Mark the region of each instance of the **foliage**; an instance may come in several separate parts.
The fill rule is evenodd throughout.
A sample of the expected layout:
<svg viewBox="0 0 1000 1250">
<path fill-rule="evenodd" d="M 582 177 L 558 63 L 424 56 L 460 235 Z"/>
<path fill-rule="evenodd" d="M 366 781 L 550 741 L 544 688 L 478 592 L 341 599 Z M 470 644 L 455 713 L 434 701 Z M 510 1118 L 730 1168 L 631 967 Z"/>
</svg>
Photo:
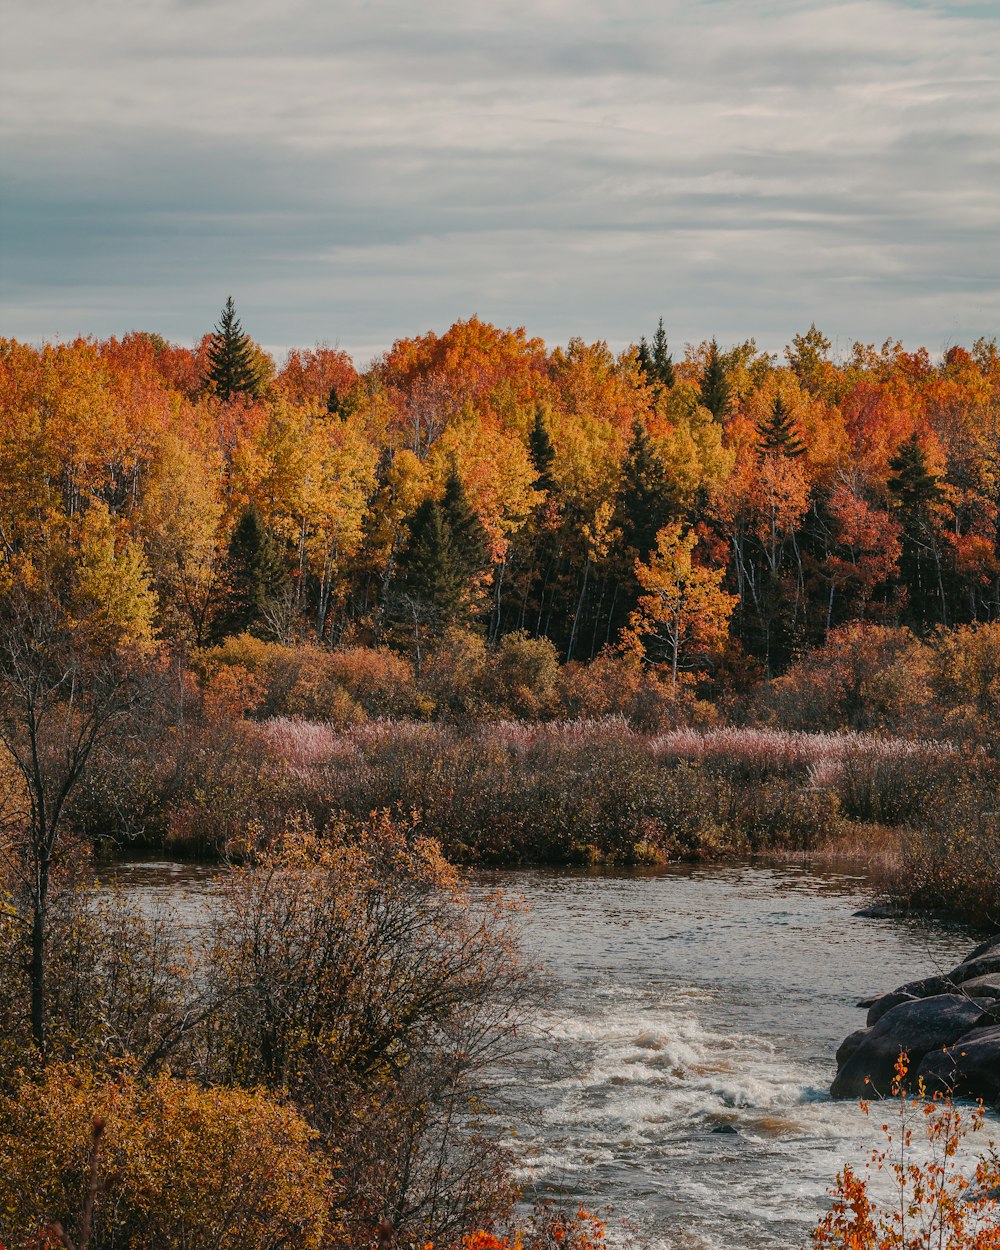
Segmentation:
<svg viewBox="0 0 1000 1250">
<path fill-rule="evenodd" d="M 296 1111 L 256 1090 L 209 1089 L 164 1074 L 144 1083 L 127 1067 L 105 1080 L 78 1064 L 53 1064 L 39 1081 L 22 1078 L 0 1096 L 0 1237 L 11 1250 L 84 1246 L 94 1250 L 124 1245 L 237 1250 L 319 1249 L 334 1231 L 330 1217 L 330 1168 L 315 1148 L 316 1135 Z"/>
<path fill-rule="evenodd" d="M 1000 1245 L 1000 1212 L 997 1198 L 1000 1164 L 994 1155 L 981 1156 L 971 1176 L 962 1170 L 957 1155 L 965 1137 L 982 1129 L 984 1118 L 982 1107 L 966 1114 L 947 1098 L 927 1098 L 922 1088 L 914 1095 L 905 1092 L 907 1061 L 902 1055 L 897 1063 L 894 1091 L 895 1122 L 881 1125 L 888 1144 L 873 1151 L 863 1174 L 847 1166 L 838 1174 L 831 1209 L 813 1232 L 811 1246 L 856 1250 L 991 1250 Z M 877 1173 L 883 1173 L 891 1196 L 888 1202 L 880 1201 L 875 1183 Z M 926 1142 L 927 1160 L 922 1159 L 916 1142 Z M 866 1114 L 871 1114 L 871 1103 L 861 1103 Z"/>
</svg>

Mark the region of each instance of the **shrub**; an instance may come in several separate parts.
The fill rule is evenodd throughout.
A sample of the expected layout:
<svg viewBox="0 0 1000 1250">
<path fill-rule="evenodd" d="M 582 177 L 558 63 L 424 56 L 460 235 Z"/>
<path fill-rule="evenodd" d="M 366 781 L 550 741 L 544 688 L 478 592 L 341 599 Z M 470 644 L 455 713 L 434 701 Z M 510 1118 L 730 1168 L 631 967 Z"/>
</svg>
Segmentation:
<svg viewBox="0 0 1000 1250">
<path fill-rule="evenodd" d="M 306 1250 L 328 1244 L 331 1193 L 329 1167 L 315 1149 L 316 1135 L 299 1114 L 256 1090 L 209 1089 L 162 1074 L 145 1085 L 126 1069 L 113 1079 L 101 1079 L 80 1065 L 53 1064 L 39 1081 L 22 1079 L 0 1097 L 0 1227 L 3 1243 L 14 1250 L 87 1244 L 93 1250 L 129 1245 L 181 1250 L 216 1247 L 220 1250 Z"/>
</svg>

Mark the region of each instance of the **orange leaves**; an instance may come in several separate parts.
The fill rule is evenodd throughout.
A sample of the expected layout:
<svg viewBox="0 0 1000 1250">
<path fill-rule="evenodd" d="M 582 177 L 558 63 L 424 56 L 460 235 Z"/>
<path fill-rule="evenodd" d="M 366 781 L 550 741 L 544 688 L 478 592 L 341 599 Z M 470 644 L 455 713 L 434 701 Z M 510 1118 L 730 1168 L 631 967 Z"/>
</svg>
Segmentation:
<svg viewBox="0 0 1000 1250">
<path fill-rule="evenodd" d="M 1000 1177 L 1000 1162 L 994 1154 L 981 1157 L 970 1175 L 956 1161 L 964 1139 L 983 1128 L 982 1107 L 966 1116 L 949 1099 L 926 1098 L 922 1086 L 915 1096 L 905 1093 L 903 1088 L 908 1066 L 904 1055 L 897 1060 L 894 1091 L 895 1121 L 881 1125 L 887 1145 L 872 1152 L 863 1175 L 846 1166 L 838 1175 L 831 1208 L 812 1233 L 813 1250 L 996 1250 L 1000 1245 L 1000 1211 L 995 1193 Z M 874 1173 L 887 1173 L 892 1199 L 883 1203 L 875 1196 Z M 862 1102 L 862 1109 L 870 1115 L 871 1104 Z M 922 1141 L 919 1153 L 914 1140 Z"/>
</svg>

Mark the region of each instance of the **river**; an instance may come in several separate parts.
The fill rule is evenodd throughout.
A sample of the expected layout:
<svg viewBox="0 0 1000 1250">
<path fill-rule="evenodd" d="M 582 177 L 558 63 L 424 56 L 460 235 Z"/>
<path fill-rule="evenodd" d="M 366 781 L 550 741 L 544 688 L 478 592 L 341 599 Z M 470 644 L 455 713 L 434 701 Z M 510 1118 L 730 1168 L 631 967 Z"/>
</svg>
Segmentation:
<svg viewBox="0 0 1000 1250">
<path fill-rule="evenodd" d="M 554 992 L 537 1023 L 543 1040 L 531 1069 L 521 1074 L 512 1124 L 522 1156 L 522 1180 L 542 1193 L 552 1190 L 637 1221 L 644 1240 L 660 1250 L 789 1250 L 801 1246 L 825 1204 L 824 1193 L 844 1160 L 859 1161 L 879 1135 L 854 1103 L 832 1103 L 827 1094 L 839 1041 L 865 1021 L 857 999 L 953 964 L 971 944 L 967 936 L 939 925 L 854 918 L 852 913 L 866 902 L 860 878 L 802 867 L 711 866 L 626 874 L 523 870 L 478 876 L 477 888 L 500 888 L 522 894 L 529 906 L 523 922 L 525 947 L 554 977 Z M 137 864 L 118 868 L 136 894 L 170 904 L 192 923 L 206 906 L 213 870 L 182 865 Z"/>
</svg>

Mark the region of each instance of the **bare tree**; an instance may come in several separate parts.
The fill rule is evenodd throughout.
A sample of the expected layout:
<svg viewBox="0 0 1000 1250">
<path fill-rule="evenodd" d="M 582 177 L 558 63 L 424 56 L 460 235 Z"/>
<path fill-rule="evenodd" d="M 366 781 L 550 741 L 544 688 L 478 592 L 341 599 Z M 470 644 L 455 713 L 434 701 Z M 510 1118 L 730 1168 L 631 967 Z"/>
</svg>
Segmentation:
<svg viewBox="0 0 1000 1250">
<path fill-rule="evenodd" d="M 125 727 L 148 687 L 148 659 L 91 635 L 84 624 L 75 622 L 53 595 L 40 590 L 16 590 L 0 599 L 0 740 L 21 783 L 6 812 L 4 850 L 11 875 L 19 888 L 15 905 L 21 909 L 26 935 L 31 1031 L 37 1049 L 44 1055 L 47 1042 L 46 995 L 47 950 L 53 877 L 66 848 L 67 804 L 97 745 Z"/>
</svg>

